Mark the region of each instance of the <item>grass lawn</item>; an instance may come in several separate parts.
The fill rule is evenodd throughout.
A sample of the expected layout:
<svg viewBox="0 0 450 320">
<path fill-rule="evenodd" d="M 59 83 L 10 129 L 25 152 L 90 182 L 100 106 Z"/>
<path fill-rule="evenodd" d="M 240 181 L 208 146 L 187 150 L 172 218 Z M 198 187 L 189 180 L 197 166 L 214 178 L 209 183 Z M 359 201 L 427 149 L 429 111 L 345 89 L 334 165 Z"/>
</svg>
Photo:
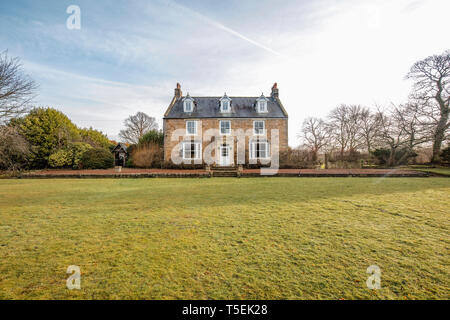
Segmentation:
<svg viewBox="0 0 450 320">
<path fill-rule="evenodd" d="M 440 175 L 449 176 L 450 176 L 450 168 L 448 167 L 439 167 L 435 168 L 412 168 L 415 170 L 425 172 L 435 173 Z"/>
<path fill-rule="evenodd" d="M 450 197 L 450 178 L 237 178 L 186 179 L 0 180 L 0 299 L 303 299 L 409 299 L 450 298 Z M 66 285 L 68 265 L 78 265 L 81 269 L 81 290 L 67 290 Z M 368 290 L 366 270 L 371 264 L 381 267 L 381 290 Z"/>
</svg>

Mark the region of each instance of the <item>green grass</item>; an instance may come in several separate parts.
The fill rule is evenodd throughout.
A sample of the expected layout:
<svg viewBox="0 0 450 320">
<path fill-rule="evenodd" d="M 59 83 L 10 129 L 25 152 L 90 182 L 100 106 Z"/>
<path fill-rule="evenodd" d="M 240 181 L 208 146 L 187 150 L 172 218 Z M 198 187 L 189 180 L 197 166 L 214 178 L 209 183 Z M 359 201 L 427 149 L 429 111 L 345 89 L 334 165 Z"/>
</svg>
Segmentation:
<svg viewBox="0 0 450 320">
<path fill-rule="evenodd" d="M 0 299 L 409 299 L 450 298 L 449 217 L 450 178 L 236 178 L 186 179 L 0 180 Z M 66 285 L 68 265 L 78 265 L 81 269 L 81 290 L 67 290 Z M 375 264 L 381 268 L 381 290 L 368 290 L 366 268 Z"/>
<path fill-rule="evenodd" d="M 445 167 L 427 168 L 413 167 L 414 170 L 425 172 L 434 173 L 440 175 L 446 176 L 450 176 L 450 167 Z"/>
</svg>

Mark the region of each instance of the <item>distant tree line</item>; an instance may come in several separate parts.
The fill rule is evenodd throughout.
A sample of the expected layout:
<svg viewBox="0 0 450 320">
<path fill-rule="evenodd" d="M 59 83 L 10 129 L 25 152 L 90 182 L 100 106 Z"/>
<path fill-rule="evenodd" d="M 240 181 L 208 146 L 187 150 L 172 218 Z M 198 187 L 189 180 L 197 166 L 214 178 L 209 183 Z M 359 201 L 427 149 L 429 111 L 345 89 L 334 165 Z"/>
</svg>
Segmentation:
<svg viewBox="0 0 450 320">
<path fill-rule="evenodd" d="M 448 161 L 446 157 L 442 158 L 448 151 L 443 152 L 443 148 L 449 141 L 449 130 L 450 126 L 449 115 L 450 85 L 450 50 L 442 54 L 431 56 L 414 64 L 406 77 L 415 81 L 409 100 L 403 104 L 397 105 L 392 104 L 384 108 L 377 106 L 371 109 L 360 105 L 349 105 L 343 104 L 333 109 L 325 119 L 311 117 L 304 120 L 299 136 L 302 142 L 302 147 L 309 151 L 311 160 L 316 161 L 320 153 L 344 161 L 353 161 L 358 158 L 358 154 L 364 153 L 373 157 L 383 164 L 390 166 L 406 163 L 417 155 L 416 151 L 418 147 L 430 146 L 432 150 L 431 162 L 436 163 Z"/>
</svg>

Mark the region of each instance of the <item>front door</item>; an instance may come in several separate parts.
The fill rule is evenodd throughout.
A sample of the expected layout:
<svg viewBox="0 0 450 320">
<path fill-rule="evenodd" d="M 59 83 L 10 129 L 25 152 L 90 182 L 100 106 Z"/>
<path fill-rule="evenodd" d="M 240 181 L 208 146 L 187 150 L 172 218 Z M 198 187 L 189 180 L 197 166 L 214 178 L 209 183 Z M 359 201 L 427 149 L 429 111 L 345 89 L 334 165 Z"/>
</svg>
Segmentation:
<svg viewBox="0 0 450 320">
<path fill-rule="evenodd" d="M 220 145 L 220 150 L 219 165 L 222 166 L 227 166 L 231 165 L 231 154 L 230 150 L 231 150 L 230 146 L 226 145 L 222 145 L 221 147 Z"/>
</svg>

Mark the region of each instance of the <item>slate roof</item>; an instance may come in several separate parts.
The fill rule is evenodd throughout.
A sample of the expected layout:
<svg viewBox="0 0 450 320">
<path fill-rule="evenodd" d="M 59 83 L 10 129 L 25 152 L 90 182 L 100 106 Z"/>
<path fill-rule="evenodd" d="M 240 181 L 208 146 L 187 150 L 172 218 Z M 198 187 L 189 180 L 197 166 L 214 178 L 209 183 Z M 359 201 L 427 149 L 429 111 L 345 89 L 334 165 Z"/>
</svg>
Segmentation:
<svg viewBox="0 0 450 320">
<path fill-rule="evenodd" d="M 125 144 L 119 142 L 114 148 L 112 151 L 113 152 L 117 151 L 117 150 L 121 149 L 126 152 L 127 152 L 127 148 Z"/>
<path fill-rule="evenodd" d="M 220 112 L 220 99 L 223 97 L 191 97 L 194 101 L 194 111 L 189 113 L 184 112 L 183 103 L 184 96 L 177 100 L 164 118 L 167 119 L 178 119 L 201 118 L 287 118 L 287 114 L 282 110 L 284 110 L 280 104 L 276 99 L 269 97 L 267 103 L 268 112 L 264 113 L 258 113 L 256 110 L 256 100 L 260 97 L 229 97 L 231 100 L 231 112 L 225 113 Z"/>
</svg>

